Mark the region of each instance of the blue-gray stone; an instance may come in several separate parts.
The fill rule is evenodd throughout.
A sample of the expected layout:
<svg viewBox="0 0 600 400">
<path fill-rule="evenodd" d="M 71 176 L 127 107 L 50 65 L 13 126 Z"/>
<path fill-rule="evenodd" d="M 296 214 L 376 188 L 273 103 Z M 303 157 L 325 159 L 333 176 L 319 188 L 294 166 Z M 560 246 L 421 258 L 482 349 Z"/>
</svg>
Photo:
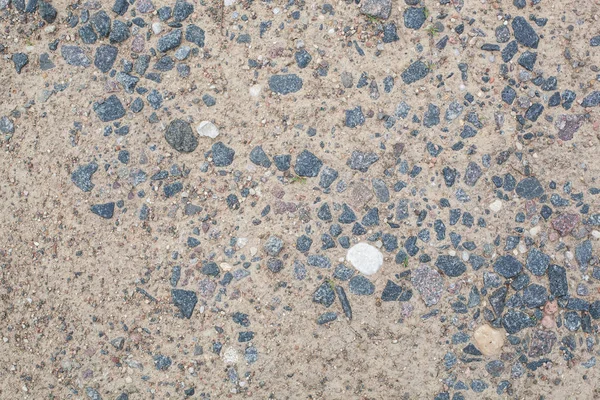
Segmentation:
<svg viewBox="0 0 600 400">
<path fill-rule="evenodd" d="M 158 40 L 157 45 L 157 50 L 163 53 L 176 48 L 181 44 L 183 34 L 181 29 L 176 29 L 164 35 Z"/>
<path fill-rule="evenodd" d="M 375 287 L 373 283 L 368 280 L 368 279 L 361 275 L 357 275 L 350 279 L 349 284 L 349 288 L 350 292 L 356 295 L 371 295 L 374 293 Z"/>
<path fill-rule="evenodd" d="M 91 24 L 85 24 L 80 27 L 79 31 L 79 35 L 83 42 L 83 43 L 88 44 L 93 44 L 97 42 L 98 37 Z"/>
<path fill-rule="evenodd" d="M 540 103 L 533 103 L 528 109 L 525 114 L 525 118 L 533 122 L 537 121 L 537 120 L 542 113 L 544 109 L 544 106 Z"/>
<path fill-rule="evenodd" d="M 189 3 L 184 0 L 177 0 L 173 8 L 173 17 L 176 22 L 181 22 L 188 18 L 192 14 L 194 10 L 194 6 L 190 3 Z"/>
<path fill-rule="evenodd" d="M 520 44 L 527 47 L 535 49 L 538 47 L 539 37 L 535 31 L 523 16 L 518 16 L 513 19 L 511 24 L 516 41 Z"/>
<path fill-rule="evenodd" d="M 530 319 L 528 315 L 521 311 L 510 309 L 502 318 L 502 325 L 508 334 L 514 334 L 528 327 L 534 326 L 535 322 Z"/>
<path fill-rule="evenodd" d="M 275 165 L 279 171 L 286 171 L 290 169 L 291 165 L 291 155 L 275 155 L 273 159 Z"/>
<path fill-rule="evenodd" d="M 585 268 L 588 264 L 592 258 L 592 245 L 591 241 L 587 240 L 576 246 L 575 251 L 575 257 L 580 267 Z"/>
<path fill-rule="evenodd" d="M 544 190 L 538 179 L 534 177 L 527 177 L 520 181 L 517 185 L 515 190 L 517 195 L 526 199 L 533 199 L 541 196 L 544 194 Z"/>
<path fill-rule="evenodd" d="M 117 20 L 113 20 L 112 27 L 109 37 L 110 43 L 114 44 L 117 43 L 122 43 L 130 37 L 130 30 L 127 24 L 121 21 Z"/>
<path fill-rule="evenodd" d="M 198 145 L 198 140 L 197 136 L 193 131 L 189 123 L 181 119 L 177 119 L 170 122 L 165 132 L 165 139 L 172 148 L 179 152 L 188 153 L 194 151 Z"/>
<path fill-rule="evenodd" d="M 353 170 L 357 170 L 361 172 L 367 172 L 371 165 L 379 160 L 379 157 L 375 153 L 371 152 L 365 152 L 354 150 L 351 155 L 346 164 L 348 166 Z"/>
<path fill-rule="evenodd" d="M 413 7 L 408 7 L 410 8 L 405 9 L 403 16 L 404 22 L 405 27 L 409 29 L 417 30 L 421 28 L 424 23 L 426 19 L 426 11 L 424 7 L 417 8 Z"/>
<path fill-rule="evenodd" d="M 303 81 L 298 75 L 294 74 L 288 74 L 284 75 L 274 75 L 269 78 L 269 87 L 273 92 L 284 95 L 297 92 L 302 89 L 303 85 Z"/>
<path fill-rule="evenodd" d="M 296 247 L 298 251 L 305 253 L 309 251 L 313 241 L 311 238 L 305 235 L 302 235 L 297 239 L 296 243 Z"/>
<path fill-rule="evenodd" d="M 439 107 L 431 103 L 429 103 L 427 109 L 424 114 L 423 119 L 423 125 L 428 128 L 432 127 L 439 124 L 440 122 L 440 111 Z"/>
<path fill-rule="evenodd" d="M 568 283 L 566 275 L 566 268 L 553 264 L 548 267 L 547 271 L 549 282 L 549 288 L 552 295 L 556 297 L 563 297 L 568 295 Z"/>
<path fill-rule="evenodd" d="M 426 77 L 429 72 L 429 70 L 425 63 L 421 61 L 416 61 L 409 66 L 401 75 L 402 80 L 406 84 L 411 84 Z"/>
<path fill-rule="evenodd" d="M 321 172 L 320 177 L 319 185 L 320 187 L 325 189 L 329 188 L 334 181 L 338 178 L 338 174 L 337 170 L 327 166 L 325 166 Z"/>
<path fill-rule="evenodd" d="M 251 150 L 249 157 L 251 162 L 256 165 L 261 166 L 265 168 L 269 168 L 271 166 L 271 162 L 269 158 L 262 148 L 260 145 L 255 147 Z"/>
<path fill-rule="evenodd" d="M 24 66 L 27 65 L 29 60 L 27 54 L 23 53 L 16 53 L 12 55 L 12 60 L 15 67 L 16 73 L 20 74 Z"/>
<path fill-rule="evenodd" d="M 352 128 L 354 128 L 360 125 L 364 124 L 365 120 L 364 114 L 363 114 L 361 106 L 358 106 L 353 109 L 345 110 L 345 126 Z"/>
<path fill-rule="evenodd" d="M 330 307 L 335 300 L 335 293 L 332 287 L 334 285 L 331 283 L 326 281 L 321 284 L 316 290 L 313 295 L 313 302 L 321 304 L 326 307 Z"/>
<path fill-rule="evenodd" d="M 381 300 L 386 302 L 393 301 L 397 301 L 397 300 L 402 292 L 403 288 L 390 280 L 388 280 L 384 289 L 381 295 Z"/>
<path fill-rule="evenodd" d="M 221 142 L 217 142 L 211 147 L 212 153 L 213 162 L 216 167 L 223 167 L 231 165 L 233 162 L 235 154 L 235 151 Z"/>
<path fill-rule="evenodd" d="M 466 270 L 466 266 L 462 260 L 456 256 L 444 255 L 439 255 L 434 265 L 439 269 L 446 275 L 450 277 L 457 277 L 463 274 Z"/>
<path fill-rule="evenodd" d="M 548 297 L 548 293 L 545 287 L 536 284 L 532 284 L 524 289 L 523 294 L 523 301 L 527 307 L 532 308 L 537 308 L 542 306 L 547 303 Z"/>
<path fill-rule="evenodd" d="M 510 278 L 514 277 L 518 275 L 522 269 L 522 263 L 515 258 L 511 255 L 505 255 L 499 257 L 494 264 L 494 269 L 497 273 L 506 278 Z"/>
<path fill-rule="evenodd" d="M 502 51 L 501 55 L 503 62 L 507 63 L 517 54 L 518 50 L 518 45 L 516 40 L 512 40 L 514 41 L 509 42 Z"/>
<path fill-rule="evenodd" d="M 85 53 L 81 47 L 72 45 L 63 45 L 61 48 L 61 54 L 63 58 L 69 65 L 76 66 L 80 66 L 87 67 L 91 64 L 90 60 Z"/>
<path fill-rule="evenodd" d="M 171 292 L 173 304 L 178 308 L 184 318 L 190 319 L 192 315 L 194 309 L 197 303 L 197 296 L 195 292 L 187 290 L 177 289 L 172 289 Z"/>
<path fill-rule="evenodd" d="M 108 219 L 112 218 L 114 211 L 115 203 L 113 202 L 108 202 L 110 203 L 98 204 L 92 205 L 90 208 L 91 212 L 103 218 Z"/>
<path fill-rule="evenodd" d="M 100 45 L 96 50 L 94 64 L 101 72 L 106 73 L 112 68 L 117 57 L 118 51 L 116 47 L 109 45 Z"/>
<path fill-rule="evenodd" d="M 88 192 L 92 190 L 95 185 L 91 181 L 93 174 L 97 171 L 98 167 L 97 163 L 93 162 L 79 167 L 71 174 L 71 179 L 74 184 L 84 192 Z"/>
<path fill-rule="evenodd" d="M 343 264 L 338 264 L 335 269 L 333 275 L 334 278 L 344 281 L 348 280 L 354 276 L 355 272 L 355 270 L 347 267 Z"/>
<path fill-rule="evenodd" d="M 527 269 L 537 276 L 541 276 L 545 274 L 547 269 L 550 262 L 550 257 L 542 252 L 536 248 L 531 248 L 526 261 L 526 265 Z"/>
<path fill-rule="evenodd" d="M 112 11 L 121 16 L 122 16 L 127 12 L 129 5 L 129 4 L 127 0 L 115 0 L 114 5 L 113 3 Z"/>
<path fill-rule="evenodd" d="M 157 370 L 161 370 L 162 371 L 166 370 L 171 366 L 172 362 L 171 358 L 167 356 L 161 355 L 157 355 L 153 357 L 155 366 Z"/>
<path fill-rule="evenodd" d="M 111 23 L 110 18 L 106 12 L 101 10 L 92 15 L 90 21 L 94 28 L 97 33 L 102 37 L 108 37 L 110 33 Z"/>
<path fill-rule="evenodd" d="M 110 97 L 101 102 L 97 102 L 93 104 L 93 109 L 96 113 L 102 122 L 109 122 L 118 119 L 122 118 L 126 113 L 123 107 L 121 102 L 115 95 L 111 95 Z"/>
<path fill-rule="evenodd" d="M 357 218 L 356 215 L 352 209 L 345 203 L 342 206 L 342 212 L 337 221 L 343 224 L 349 224 L 355 222 Z"/>
<path fill-rule="evenodd" d="M 319 325 L 323 325 L 331 322 L 337 319 L 337 313 L 332 311 L 331 311 L 321 314 L 317 319 L 317 324 Z"/>
<path fill-rule="evenodd" d="M 303 150 L 297 158 L 294 168 L 295 173 L 299 176 L 304 177 L 316 177 L 319 173 L 323 163 L 321 160 L 312 153 L 307 150 Z"/>
<path fill-rule="evenodd" d="M 196 44 L 199 47 L 204 47 L 205 43 L 205 34 L 204 30 L 193 24 L 189 24 L 186 29 L 185 38 L 188 42 Z"/>
<path fill-rule="evenodd" d="M 600 103 L 600 91 L 593 91 L 593 92 L 586 96 L 583 100 L 581 104 L 582 107 L 594 107 L 599 105 Z"/>
<path fill-rule="evenodd" d="M 295 53 L 295 60 L 299 68 L 304 69 L 302 68 L 306 68 L 311 61 L 312 60 L 312 56 L 304 49 L 302 49 Z"/>
<path fill-rule="evenodd" d="M 580 316 L 578 312 L 574 311 L 569 311 L 564 314 L 564 319 L 563 319 L 565 327 L 569 330 L 572 331 L 577 331 L 581 327 L 582 321 Z"/>
</svg>

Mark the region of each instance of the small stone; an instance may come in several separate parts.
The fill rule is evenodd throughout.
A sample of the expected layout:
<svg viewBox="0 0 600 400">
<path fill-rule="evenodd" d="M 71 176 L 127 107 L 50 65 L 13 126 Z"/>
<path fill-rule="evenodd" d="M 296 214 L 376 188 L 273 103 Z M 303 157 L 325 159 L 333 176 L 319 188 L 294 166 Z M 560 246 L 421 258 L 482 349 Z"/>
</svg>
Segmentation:
<svg viewBox="0 0 600 400">
<path fill-rule="evenodd" d="M 63 45 L 61 48 L 61 54 L 63 58 L 69 65 L 76 66 L 80 66 L 87 67 L 91 64 L 90 60 L 84 52 L 83 49 L 78 46 L 68 45 Z"/>
<path fill-rule="evenodd" d="M 335 312 L 329 311 L 331 312 L 326 312 L 320 315 L 317 319 L 317 324 L 319 325 L 323 325 L 331 322 L 337 319 L 337 313 Z"/>
<path fill-rule="evenodd" d="M 481 176 L 482 174 L 482 170 L 480 166 L 476 163 L 474 162 L 470 162 L 467 167 L 467 168 L 465 172 L 464 180 L 466 185 L 473 187 Z"/>
<path fill-rule="evenodd" d="M 306 68 L 308 65 L 312 60 L 312 56 L 304 49 L 301 50 L 295 53 L 295 59 L 296 63 L 300 69 Z"/>
<path fill-rule="evenodd" d="M 102 122 L 108 122 L 116 120 L 122 118 L 126 113 L 119 99 L 115 95 L 111 95 L 111 96 L 101 102 L 97 102 L 93 104 L 93 109 L 96 113 Z"/>
<path fill-rule="evenodd" d="M 196 128 L 197 133 L 202 137 L 208 137 L 212 139 L 216 138 L 219 134 L 219 130 L 212 122 L 208 121 L 202 121 Z"/>
<path fill-rule="evenodd" d="M 358 106 L 353 109 L 347 110 L 345 112 L 345 126 L 352 128 L 359 126 L 364 124 L 365 118 L 363 114 L 361 106 Z"/>
<path fill-rule="evenodd" d="M 514 334 L 524 329 L 533 325 L 534 324 L 527 314 L 521 311 L 510 309 L 502 318 L 502 324 L 508 334 Z"/>
<path fill-rule="evenodd" d="M 85 192 L 90 192 L 95 185 L 91 181 L 93 174 L 97 171 L 98 167 L 97 163 L 93 162 L 79 167 L 72 173 L 71 178 L 72 182 L 80 189 Z"/>
<path fill-rule="evenodd" d="M 213 162 L 216 167 L 223 167 L 231 165 L 233 163 L 235 152 L 232 148 L 227 147 L 226 145 L 221 142 L 217 142 L 211 146 Z"/>
<path fill-rule="evenodd" d="M 284 95 L 297 92 L 302 89 L 303 85 L 303 81 L 298 75 L 294 74 L 288 74 L 286 75 L 274 75 L 270 77 L 269 82 L 269 87 L 273 92 Z"/>
<path fill-rule="evenodd" d="M 402 80 L 406 84 L 411 84 L 426 77 L 429 72 L 429 70 L 425 63 L 421 61 L 416 61 L 407 68 L 401 75 Z"/>
<path fill-rule="evenodd" d="M 259 146 L 254 147 L 251 151 L 249 155 L 250 160 L 253 164 L 264 167 L 264 168 L 268 168 L 271 166 L 271 162 L 269 158 L 262 148 L 263 147 L 259 145 Z"/>
<path fill-rule="evenodd" d="M 290 169 L 291 165 L 291 155 L 277 155 L 275 156 L 274 156 L 273 160 L 276 166 L 279 171 L 286 171 Z"/>
<path fill-rule="evenodd" d="M 327 166 L 321 171 L 319 185 L 320 187 L 325 189 L 329 188 L 334 181 L 338 178 L 338 174 L 337 170 L 334 169 Z"/>
<path fill-rule="evenodd" d="M 522 269 L 522 263 L 515 258 L 511 255 L 505 255 L 499 257 L 494 264 L 494 269 L 497 273 L 506 278 L 510 278 L 514 277 L 518 275 Z"/>
<path fill-rule="evenodd" d="M 284 244 L 283 240 L 276 236 L 272 235 L 267 240 L 264 245 L 264 249 L 266 253 L 270 256 L 274 257 L 278 256 L 281 251 L 283 248 Z"/>
<path fill-rule="evenodd" d="M 331 306 L 335 300 L 335 293 L 330 282 L 323 282 L 316 290 L 313 295 L 313 302 L 321 304 L 327 307 Z"/>
<path fill-rule="evenodd" d="M 504 334 L 499 330 L 493 328 L 488 325 L 483 325 L 476 329 L 473 335 L 473 340 L 475 345 L 480 351 L 483 355 L 487 356 L 491 356 L 499 354 L 504 343 Z"/>
<path fill-rule="evenodd" d="M 575 214 L 568 213 L 564 213 L 553 219 L 552 223 L 552 227 L 562 236 L 566 236 L 568 234 L 576 227 L 580 220 L 579 215 Z"/>
<path fill-rule="evenodd" d="M 533 71 L 534 65 L 536 61 L 537 57 L 537 53 L 528 51 L 526 51 L 519 57 L 518 61 L 519 65 L 523 66 L 525 68 L 530 71 Z"/>
<path fill-rule="evenodd" d="M 424 114 L 423 119 L 423 125 L 428 128 L 430 128 L 440 123 L 440 111 L 439 107 L 431 103 L 429 103 L 427 109 Z"/>
<path fill-rule="evenodd" d="M 102 37 L 108 37 L 110 33 L 111 23 L 110 17 L 108 15 L 104 10 L 101 10 L 91 16 L 90 21 L 96 32 Z"/>
<path fill-rule="evenodd" d="M 424 7 L 417 8 L 413 7 L 410 7 L 405 9 L 403 16 L 404 22 L 405 27 L 409 29 L 417 30 L 421 28 L 424 23 L 426 19 L 426 12 Z"/>
<path fill-rule="evenodd" d="M 541 276 L 545 274 L 547 269 L 550 262 L 550 257 L 542 252 L 536 248 L 532 248 L 529 252 L 526 262 L 526 268 L 530 271 L 537 276 Z"/>
<path fill-rule="evenodd" d="M 411 279 L 412 284 L 417 290 L 421 296 L 427 307 L 437 304 L 442 295 L 443 287 L 443 278 L 437 271 L 425 265 L 422 265 L 413 272 Z"/>
<path fill-rule="evenodd" d="M 187 290 L 177 289 L 172 289 L 171 292 L 173 304 L 178 308 L 181 313 L 185 318 L 190 319 L 192 315 L 194 309 L 197 303 L 197 296 L 195 292 Z"/>
<path fill-rule="evenodd" d="M 113 3 L 112 11 L 121 16 L 122 16 L 127 12 L 129 5 L 129 4 L 127 0 L 115 0 L 114 5 Z"/>
<path fill-rule="evenodd" d="M 513 57 L 517 54 L 518 50 L 518 45 L 516 40 L 512 40 L 514 41 L 509 42 L 502 51 L 501 53 L 502 61 L 506 63 L 507 63 L 512 60 Z"/>
<path fill-rule="evenodd" d="M 548 268 L 547 272 L 548 276 L 550 293 L 556 297 L 563 297 L 568 295 L 568 283 L 565 268 L 554 264 L 551 264 Z"/>
<path fill-rule="evenodd" d="M 294 168 L 295 173 L 299 176 L 304 177 L 317 177 L 323 164 L 321 160 L 312 153 L 307 150 L 303 150 L 297 158 Z"/>
<path fill-rule="evenodd" d="M 397 301 L 397 300 L 402 292 L 403 288 L 390 280 L 388 280 L 384 289 L 381 296 L 381 300 L 386 302 L 393 301 Z"/>
<path fill-rule="evenodd" d="M 130 37 L 130 30 L 127 24 L 121 21 L 117 20 L 113 20 L 112 27 L 111 31 L 109 35 L 109 39 L 111 44 L 122 43 Z"/>
<path fill-rule="evenodd" d="M 189 24 L 186 29 L 185 38 L 188 42 L 193 43 L 202 48 L 205 44 L 205 32 L 199 27 L 193 24 Z"/>
<path fill-rule="evenodd" d="M 373 283 L 368 280 L 368 279 L 361 275 L 357 275 L 350 279 L 349 284 L 349 288 L 350 292 L 356 295 L 371 295 L 374 293 L 375 287 Z"/>
<path fill-rule="evenodd" d="M 524 46 L 536 49 L 538 46 L 539 41 L 539 37 L 535 31 L 525 18 L 521 16 L 516 16 L 512 21 L 512 27 L 515 38 L 518 43 Z"/>
<path fill-rule="evenodd" d="M 544 106 L 540 103 L 533 103 L 528 109 L 525 114 L 525 118 L 533 122 L 537 121 L 537 120 L 542 113 L 544 109 Z"/>
<path fill-rule="evenodd" d="M 170 122 L 165 132 L 165 139 L 170 146 L 178 152 L 189 153 L 195 150 L 198 145 L 198 137 L 194 133 L 189 123 L 181 119 L 177 119 Z"/>
<path fill-rule="evenodd" d="M 116 47 L 109 45 L 100 45 L 96 50 L 94 64 L 100 71 L 104 73 L 108 72 L 112 68 L 117 57 L 118 51 Z"/>
<path fill-rule="evenodd" d="M 379 160 L 379 157 L 375 153 L 369 152 L 365 152 L 354 150 L 351 155 L 346 164 L 348 166 L 353 170 L 357 170 L 361 172 L 367 172 L 371 165 Z"/>
<path fill-rule="evenodd" d="M 4 133 L 5 134 L 10 134 L 14 133 L 15 129 L 14 128 L 14 124 L 8 117 L 4 116 L 0 118 L 0 132 Z"/>
<path fill-rule="evenodd" d="M 576 246 L 575 251 L 575 257 L 580 267 L 585 268 L 592 259 L 592 245 L 591 241 L 587 240 Z"/>
<path fill-rule="evenodd" d="M 537 308 L 542 306 L 547 303 L 548 298 L 548 294 L 546 288 L 540 285 L 532 284 L 523 290 L 523 300 L 526 306 L 530 308 Z"/>
<path fill-rule="evenodd" d="M 194 6 L 190 3 L 189 3 L 184 0 L 177 0 L 173 8 L 173 17 L 176 22 L 181 22 L 188 18 L 192 14 L 194 10 Z"/>
<path fill-rule="evenodd" d="M 164 371 L 168 369 L 171 366 L 172 362 L 171 358 L 167 356 L 161 355 L 157 355 L 153 357 L 155 366 L 156 369 L 160 371 Z"/>
<path fill-rule="evenodd" d="M 20 74 L 24 66 L 28 64 L 29 59 L 26 53 L 16 53 L 12 55 L 12 60 L 14 64 L 16 72 Z"/>
<path fill-rule="evenodd" d="M 585 108 L 598 106 L 600 103 L 600 91 L 594 91 L 588 95 L 584 98 L 581 104 L 582 107 L 587 107 Z"/>
<path fill-rule="evenodd" d="M 440 269 L 444 274 L 450 277 L 457 277 L 463 274 L 466 270 L 466 265 L 461 260 L 461 259 L 455 256 L 445 255 L 439 255 L 435 263 L 436 267 Z"/>
<path fill-rule="evenodd" d="M 157 50 L 163 53 L 176 48 L 181 44 L 183 34 L 181 29 L 176 29 L 171 32 L 163 36 L 158 40 L 157 45 Z"/>
<path fill-rule="evenodd" d="M 383 263 L 383 254 L 375 247 L 366 243 L 361 242 L 348 249 L 346 256 L 346 260 L 355 268 L 360 272 L 366 275 L 373 275 L 379 270 Z"/>
<path fill-rule="evenodd" d="M 537 330 L 534 334 L 530 344 L 528 356 L 531 357 L 539 357 L 543 355 L 551 353 L 553 347 L 557 340 L 557 337 L 555 332 L 547 330 Z"/>
<path fill-rule="evenodd" d="M 90 209 L 92 213 L 93 213 L 103 218 L 108 219 L 112 218 L 114 211 L 115 204 L 114 202 L 110 202 L 108 203 L 92 205 Z"/>
<path fill-rule="evenodd" d="M 392 0 L 363 0 L 361 3 L 361 8 L 360 10 L 362 14 L 371 16 L 376 18 L 387 19 L 389 18 L 392 8 Z"/>
<path fill-rule="evenodd" d="M 542 196 L 544 194 L 544 190 L 537 178 L 533 177 L 525 178 L 518 183 L 516 187 L 516 194 L 519 196 L 529 200 Z"/>
</svg>

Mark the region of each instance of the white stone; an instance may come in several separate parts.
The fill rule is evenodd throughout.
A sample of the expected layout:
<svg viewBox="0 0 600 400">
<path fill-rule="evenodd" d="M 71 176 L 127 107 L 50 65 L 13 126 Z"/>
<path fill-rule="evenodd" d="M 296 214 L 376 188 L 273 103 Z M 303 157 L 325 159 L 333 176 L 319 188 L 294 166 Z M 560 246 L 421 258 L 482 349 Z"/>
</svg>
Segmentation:
<svg viewBox="0 0 600 400">
<path fill-rule="evenodd" d="M 154 33 L 155 34 L 159 34 L 162 30 L 162 24 L 160 22 L 156 22 L 152 24 L 152 29 Z"/>
<path fill-rule="evenodd" d="M 239 358 L 239 356 L 237 350 L 233 347 L 229 347 L 224 351 L 223 356 L 223 361 L 227 364 L 234 364 L 238 362 Z"/>
<path fill-rule="evenodd" d="M 219 131 L 217 127 L 212 123 L 209 121 L 202 121 L 196 128 L 197 131 L 200 136 L 208 137 L 213 139 L 217 137 L 219 135 Z"/>
<path fill-rule="evenodd" d="M 501 200 L 496 200 L 489 205 L 489 209 L 494 212 L 497 212 L 501 210 L 503 205 Z"/>
<path fill-rule="evenodd" d="M 262 89 L 261 85 L 259 85 L 258 84 L 250 87 L 249 92 L 252 97 L 259 97 L 260 94 Z"/>
<path fill-rule="evenodd" d="M 235 0 L 224 0 L 224 6 L 229 7 L 235 4 Z"/>
<path fill-rule="evenodd" d="M 366 243 L 358 243 L 349 249 L 346 256 L 346 260 L 352 264 L 358 271 L 366 275 L 373 275 L 379 270 L 383 263 L 383 254 L 376 248 Z"/>
</svg>

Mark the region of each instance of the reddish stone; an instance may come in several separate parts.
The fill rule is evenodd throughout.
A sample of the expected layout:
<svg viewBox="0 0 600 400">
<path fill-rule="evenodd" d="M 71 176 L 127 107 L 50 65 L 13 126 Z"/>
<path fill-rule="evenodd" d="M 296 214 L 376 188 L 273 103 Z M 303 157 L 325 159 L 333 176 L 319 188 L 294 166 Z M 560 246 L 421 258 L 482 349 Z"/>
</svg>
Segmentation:
<svg viewBox="0 0 600 400">
<path fill-rule="evenodd" d="M 580 217 L 576 214 L 565 213 L 559 216 L 552 221 L 552 225 L 555 230 L 559 232 L 562 237 L 570 233 L 577 225 L 579 223 Z"/>
</svg>

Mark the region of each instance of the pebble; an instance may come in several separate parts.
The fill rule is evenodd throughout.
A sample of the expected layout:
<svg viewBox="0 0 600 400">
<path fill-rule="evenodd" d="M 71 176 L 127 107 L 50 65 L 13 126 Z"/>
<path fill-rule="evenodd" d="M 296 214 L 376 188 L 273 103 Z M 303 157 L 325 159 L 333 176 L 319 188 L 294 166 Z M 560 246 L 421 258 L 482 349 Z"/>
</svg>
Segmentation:
<svg viewBox="0 0 600 400">
<path fill-rule="evenodd" d="M 313 295 L 313 302 L 321 304 L 327 307 L 331 306 L 335 300 L 335 293 L 330 282 L 323 282 L 316 290 Z"/>
<path fill-rule="evenodd" d="M 323 164 L 321 160 L 308 150 L 303 150 L 298 156 L 294 167 L 294 171 L 298 176 L 305 177 L 316 177 L 319 173 Z"/>
<path fill-rule="evenodd" d="M 195 307 L 197 303 L 197 296 L 195 292 L 188 290 L 176 289 L 172 289 L 171 294 L 173 303 L 180 311 L 184 318 L 190 319 L 193 313 Z"/>
<path fill-rule="evenodd" d="M 196 130 L 199 136 L 204 137 L 208 137 L 212 139 L 214 139 L 219 136 L 219 131 L 218 129 L 212 122 L 208 121 L 202 121 L 198 126 L 197 124 Z"/>
<path fill-rule="evenodd" d="M 71 179 L 74 184 L 80 189 L 85 192 L 89 192 L 93 189 L 95 185 L 91 181 L 93 175 L 97 170 L 99 165 L 92 161 L 91 163 L 84 165 L 78 167 L 71 175 Z"/>
<path fill-rule="evenodd" d="M 414 272 L 411 277 L 411 284 L 416 288 L 427 307 L 437 304 L 442 296 L 443 284 L 443 278 L 438 272 L 425 265 L 420 265 Z"/>
<path fill-rule="evenodd" d="M 303 81 L 298 75 L 294 74 L 288 74 L 286 75 L 274 75 L 269 78 L 269 86 L 270 90 L 276 93 L 284 95 L 297 92 L 302 89 L 303 85 Z"/>
<path fill-rule="evenodd" d="M 511 255 L 505 255 L 498 257 L 494 264 L 494 269 L 497 273 L 506 278 L 511 278 L 517 276 L 521 272 L 522 268 L 522 263 L 515 258 Z"/>
<path fill-rule="evenodd" d="M 439 255 L 435 263 L 436 267 L 442 271 L 446 276 L 453 277 L 457 277 L 463 274 L 466 270 L 466 266 L 462 260 L 456 256 L 444 255 Z"/>
<path fill-rule="evenodd" d="M 211 148 L 212 154 L 213 162 L 216 167 L 225 167 L 231 165 L 233 162 L 235 154 L 235 151 L 221 142 L 216 142 L 218 143 L 213 144 Z"/>
<path fill-rule="evenodd" d="M 406 28 L 416 30 L 420 29 L 423 25 L 426 19 L 426 12 L 424 7 L 410 7 L 405 9 L 403 16 L 404 24 Z"/>
<path fill-rule="evenodd" d="M 537 49 L 539 41 L 539 37 L 535 31 L 523 16 L 518 16 L 513 19 L 511 24 L 514 36 L 517 42 L 522 45 L 530 48 Z"/>
<path fill-rule="evenodd" d="M 195 44 L 200 48 L 204 47 L 205 43 L 205 34 L 204 30 L 197 26 L 193 24 L 189 24 L 186 29 L 185 37 L 186 41 Z"/>
<path fill-rule="evenodd" d="M 373 294 L 375 290 L 374 284 L 368 280 L 368 279 L 361 275 L 356 275 L 350 279 L 349 284 L 349 289 L 352 294 L 368 296 Z"/>
<path fill-rule="evenodd" d="M 122 118 L 126 113 L 123 107 L 121 102 L 116 95 L 112 95 L 100 102 L 94 102 L 93 109 L 99 118 L 103 122 L 108 122 L 116 120 Z"/>
<path fill-rule="evenodd" d="M 63 45 L 61 48 L 61 54 L 63 58 L 69 65 L 87 67 L 91 65 L 91 62 L 83 50 L 83 49 L 78 46 L 70 45 Z"/>
<path fill-rule="evenodd" d="M 108 219 L 112 218 L 114 211 L 115 203 L 113 202 L 108 202 L 108 203 L 92 205 L 90 209 L 92 213 L 93 213 L 103 218 Z"/>
<path fill-rule="evenodd" d="M 406 84 L 411 84 L 420 80 L 426 77 L 429 72 L 428 67 L 421 61 L 416 61 L 409 66 L 401 75 L 402 80 Z"/>
<path fill-rule="evenodd" d="M 355 268 L 364 275 L 372 275 L 378 272 L 383 264 L 383 254 L 375 247 L 367 243 L 361 242 L 348 249 L 346 256 L 346 260 Z"/>
<path fill-rule="evenodd" d="M 158 40 L 157 45 L 157 50 L 163 53 L 176 48 L 181 44 L 183 34 L 181 29 L 176 29 L 163 36 Z"/>
<path fill-rule="evenodd" d="M 105 73 L 111 70 L 117 57 L 118 51 L 116 47 L 109 45 L 102 45 L 97 47 L 94 60 L 94 64 L 101 72 Z"/>
<path fill-rule="evenodd" d="M 362 14 L 371 16 L 385 20 L 389 18 L 392 8 L 392 0 L 364 0 L 361 2 L 361 6 L 360 10 Z"/>
</svg>

